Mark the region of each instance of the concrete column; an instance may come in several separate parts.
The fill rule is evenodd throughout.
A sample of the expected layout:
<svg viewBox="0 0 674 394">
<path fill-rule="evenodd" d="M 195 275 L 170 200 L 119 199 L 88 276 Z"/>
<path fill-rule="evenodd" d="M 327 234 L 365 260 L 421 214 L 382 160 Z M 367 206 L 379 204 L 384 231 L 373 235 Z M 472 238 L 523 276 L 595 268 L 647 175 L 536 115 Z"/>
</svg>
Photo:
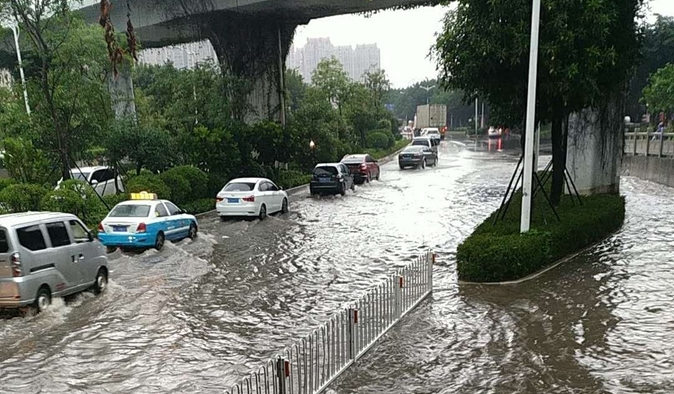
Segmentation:
<svg viewBox="0 0 674 394">
<path fill-rule="evenodd" d="M 116 77 L 111 73 L 108 78 L 108 88 L 111 98 L 113 111 L 118 118 L 129 116 L 135 116 L 136 112 L 135 103 L 135 98 L 133 86 L 131 62 L 124 61 L 122 64 L 118 65 L 118 74 Z"/>
<path fill-rule="evenodd" d="M 569 129 L 567 159 L 567 167 L 580 193 L 586 195 L 604 193 L 619 193 L 619 188 L 622 159 L 622 127 L 624 115 L 623 110 L 625 101 L 622 94 L 616 94 L 612 97 L 607 97 L 605 102 L 598 109 L 587 109 L 572 115 L 569 120 Z"/>
<path fill-rule="evenodd" d="M 298 23 L 279 23 L 277 18 L 269 18 L 224 12 L 211 15 L 204 18 L 201 28 L 203 33 L 210 41 L 217 55 L 224 73 L 228 74 L 235 89 L 230 89 L 230 99 L 235 101 L 233 117 L 248 123 L 264 120 L 283 121 L 282 111 L 284 90 L 282 69 L 285 69 L 285 61 Z"/>
</svg>

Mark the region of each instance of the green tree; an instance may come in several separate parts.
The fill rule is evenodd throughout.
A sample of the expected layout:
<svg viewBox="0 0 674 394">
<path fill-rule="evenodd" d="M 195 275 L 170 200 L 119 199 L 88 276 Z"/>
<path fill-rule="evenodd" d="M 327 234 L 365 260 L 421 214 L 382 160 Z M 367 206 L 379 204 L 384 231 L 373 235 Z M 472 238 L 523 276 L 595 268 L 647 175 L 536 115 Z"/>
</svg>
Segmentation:
<svg viewBox="0 0 674 394">
<path fill-rule="evenodd" d="M 304 98 L 307 86 L 301 74 L 296 69 L 290 69 L 286 71 L 285 79 L 285 83 L 288 99 L 287 105 L 292 113 L 296 112 Z"/>
<path fill-rule="evenodd" d="M 312 74 L 312 84 L 319 89 L 332 104 L 336 105 L 341 115 L 343 104 L 349 94 L 349 90 L 351 83 L 348 76 L 344 70 L 342 64 L 334 57 L 322 60 Z"/>
<path fill-rule="evenodd" d="M 391 88 L 391 84 L 386 75 L 385 70 L 381 69 L 377 70 L 367 70 L 363 76 L 363 81 L 365 86 L 370 92 L 373 98 L 373 104 L 376 106 L 381 106 L 384 104 L 383 99 Z"/>
<path fill-rule="evenodd" d="M 649 110 L 655 113 L 663 112 L 670 114 L 674 113 L 674 64 L 669 64 L 653 74 L 649 80 L 649 84 L 644 88 L 643 95 L 643 100 L 647 103 Z"/>
<path fill-rule="evenodd" d="M 0 8 L 8 11 L 18 19 L 21 30 L 28 39 L 27 52 L 31 53 L 35 63 L 28 66 L 36 71 L 28 78 L 33 111 L 31 118 L 32 127 L 40 130 L 40 144 L 59 157 L 63 179 L 69 179 L 72 153 L 84 150 L 93 137 L 106 127 L 106 122 L 112 118 L 111 104 L 105 81 L 109 68 L 104 33 L 100 27 L 87 26 L 70 11 L 66 0 L 47 0 L 41 1 L 19 0 L 0 0 Z"/>
<path fill-rule="evenodd" d="M 52 172 L 52 166 L 44 152 L 36 148 L 30 140 L 26 140 L 20 137 L 9 137 L 4 139 L 3 144 L 5 150 L 4 159 L 4 164 L 11 178 L 22 183 L 27 183 L 44 184 L 49 181 L 49 177 Z"/>
<path fill-rule="evenodd" d="M 640 62 L 630 83 L 629 94 L 627 98 L 627 112 L 635 122 L 640 122 L 642 115 L 647 112 L 643 105 L 642 96 L 643 92 L 648 83 L 651 75 L 674 60 L 674 17 L 667 17 L 656 14 L 656 22 L 646 27 L 642 49 Z"/>
<path fill-rule="evenodd" d="M 587 2 L 576 2 L 561 0 L 544 0 L 542 5 L 537 108 L 538 121 L 552 122 L 553 159 L 552 198 L 554 205 L 559 203 L 563 189 L 563 177 L 566 161 L 567 120 L 570 113 L 605 104 L 604 98 L 623 89 L 637 57 L 640 42 L 636 19 L 643 0 L 594 0 Z M 517 125 L 524 117 L 526 102 L 529 44 L 531 21 L 531 2 L 527 0 L 511 0 L 503 3 L 484 0 L 461 0 L 455 10 L 448 12 L 444 21 L 444 30 L 438 37 L 435 48 L 444 87 L 466 91 L 468 99 L 478 96 L 488 99 L 495 113 Z"/>
</svg>

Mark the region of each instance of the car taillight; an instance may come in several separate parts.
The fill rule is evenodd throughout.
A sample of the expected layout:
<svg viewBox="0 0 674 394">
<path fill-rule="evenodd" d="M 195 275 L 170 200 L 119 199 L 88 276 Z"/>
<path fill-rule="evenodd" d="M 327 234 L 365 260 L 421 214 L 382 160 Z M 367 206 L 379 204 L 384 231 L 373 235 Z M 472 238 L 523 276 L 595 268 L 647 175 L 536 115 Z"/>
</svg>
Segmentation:
<svg viewBox="0 0 674 394">
<path fill-rule="evenodd" d="M 250 197 L 246 197 L 242 198 L 243 201 L 250 202 L 254 202 L 255 200 L 255 196 L 248 196 Z"/>
<path fill-rule="evenodd" d="M 144 223 L 140 223 L 137 228 L 136 231 L 138 233 L 145 233 L 147 230 L 146 224 Z"/>
<path fill-rule="evenodd" d="M 224 198 L 220 197 L 216 197 L 216 202 L 220 202 L 224 200 Z"/>
<path fill-rule="evenodd" d="M 11 264 L 12 276 L 14 277 L 18 277 L 22 276 L 22 264 L 20 258 L 20 254 L 17 252 L 11 255 Z"/>
<path fill-rule="evenodd" d="M 99 223 L 98 228 L 99 233 L 105 233 L 104 227 L 103 227 L 102 223 Z"/>
</svg>

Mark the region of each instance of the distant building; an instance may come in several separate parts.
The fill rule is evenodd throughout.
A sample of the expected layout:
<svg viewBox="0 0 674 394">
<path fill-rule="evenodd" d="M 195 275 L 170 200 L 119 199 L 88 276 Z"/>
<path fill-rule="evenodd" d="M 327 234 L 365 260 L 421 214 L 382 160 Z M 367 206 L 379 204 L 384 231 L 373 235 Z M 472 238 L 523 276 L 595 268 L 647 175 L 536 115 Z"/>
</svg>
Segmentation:
<svg viewBox="0 0 674 394">
<path fill-rule="evenodd" d="M 138 57 L 139 63 L 151 65 L 162 65 L 171 62 L 176 69 L 194 68 L 195 64 L 200 63 L 204 63 L 210 59 L 217 62 L 217 56 L 212 46 L 209 41 L 201 41 L 187 44 L 158 48 L 153 48 L 141 50 Z"/>
<path fill-rule="evenodd" d="M 380 70 L 380 50 L 376 44 L 357 45 L 355 49 L 351 46 L 334 46 L 331 42 L 329 38 L 309 38 L 304 47 L 300 48 L 292 47 L 286 60 L 286 64 L 288 68 L 297 69 L 303 77 L 306 82 L 311 82 L 311 76 L 320 61 L 326 59 L 333 57 L 337 58 L 343 66 L 344 70 L 352 80 L 359 81 L 368 70 Z"/>
</svg>

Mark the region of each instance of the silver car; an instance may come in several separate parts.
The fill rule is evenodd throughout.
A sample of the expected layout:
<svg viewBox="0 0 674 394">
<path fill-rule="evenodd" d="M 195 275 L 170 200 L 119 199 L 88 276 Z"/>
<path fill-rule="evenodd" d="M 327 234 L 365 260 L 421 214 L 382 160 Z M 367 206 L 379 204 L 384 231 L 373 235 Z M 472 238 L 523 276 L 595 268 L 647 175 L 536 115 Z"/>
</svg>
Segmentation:
<svg viewBox="0 0 674 394">
<path fill-rule="evenodd" d="M 14 214 L 0 215 L 0 308 L 20 308 L 32 306 L 38 311 L 42 310 L 50 304 L 53 297 L 62 297 L 90 289 L 97 293 L 106 289 L 108 282 L 108 263 L 105 249 L 81 221 L 75 216 L 71 214 L 47 212 L 28 212 Z"/>
</svg>

